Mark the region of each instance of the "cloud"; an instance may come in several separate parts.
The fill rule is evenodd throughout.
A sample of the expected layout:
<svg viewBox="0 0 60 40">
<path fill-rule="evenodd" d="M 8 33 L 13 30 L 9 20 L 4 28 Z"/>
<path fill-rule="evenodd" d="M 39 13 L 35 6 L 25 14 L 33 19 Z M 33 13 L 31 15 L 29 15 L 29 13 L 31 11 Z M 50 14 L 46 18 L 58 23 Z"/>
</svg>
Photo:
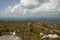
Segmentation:
<svg viewBox="0 0 60 40">
<path fill-rule="evenodd" d="M 35 13 L 38 12 L 36 13 L 40 12 L 49 11 L 57 12 L 55 11 L 59 12 L 60 11 L 60 7 L 58 7 L 58 6 L 60 2 L 59 0 L 50 0 L 49 2 L 45 3 L 38 7 L 32 10 L 31 11 Z"/>
<path fill-rule="evenodd" d="M 39 10 L 37 12 L 39 11 L 52 11 L 59 10 L 60 8 L 58 10 L 57 5 L 58 5 L 60 1 L 58 0 L 49 0 L 47 3 L 47 0 L 44 1 L 44 0 L 43 1 L 43 4 L 42 2 L 41 4 L 42 0 L 21 0 L 20 3 L 11 8 L 12 7 L 8 7 L 8 10 L 9 8 L 11 12 L 17 12 L 17 11 L 25 13 L 25 12 L 30 11 L 36 12 L 35 10 Z"/>
<path fill-rule="evenodd" d="M 60 1 L 60 0 L 20 0 L 20 3 L 17 4 L 13 6 L 13 7 L 8 5 L 8 7 L 4 9 L 6 10 L 2 11 L 6 14 L 10 15 L 11 17 L 11 15 L 14 16 L 19 16 L 17 15 L 24 16 L 26 14 L 33 14 L 31 13 L 36 14 L 34 13 L 38 14 L 36 13 L 47 12 L 57 12 L 55 11 L 60 12 L 60 5 L 59 7 L 60 3 L 59 5 Z M 3 15 L 2 13 L 1 15 Z"/>
</svg>

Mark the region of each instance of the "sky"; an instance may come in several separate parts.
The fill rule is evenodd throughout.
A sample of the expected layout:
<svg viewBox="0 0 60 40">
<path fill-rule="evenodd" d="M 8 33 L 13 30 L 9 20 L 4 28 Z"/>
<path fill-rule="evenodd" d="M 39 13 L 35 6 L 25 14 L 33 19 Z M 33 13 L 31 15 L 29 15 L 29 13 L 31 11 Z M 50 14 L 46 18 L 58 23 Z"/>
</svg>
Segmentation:
<svg viewBox="0 0 60 40">
<path fill-rule="evenodd" d="M 0 0 L 0 18 L 23 18 L 32 17 L 30 18 L 35 17 L 51 17 L 56 18 L 54 17 L 60 18 L 60 0 Z"/>
</svg>

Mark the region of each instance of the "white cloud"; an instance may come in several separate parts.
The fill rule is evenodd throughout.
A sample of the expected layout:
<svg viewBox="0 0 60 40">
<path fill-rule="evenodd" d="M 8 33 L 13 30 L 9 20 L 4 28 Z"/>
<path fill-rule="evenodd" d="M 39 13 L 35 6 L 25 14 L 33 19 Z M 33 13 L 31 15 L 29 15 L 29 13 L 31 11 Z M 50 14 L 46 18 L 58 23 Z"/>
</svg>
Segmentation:
<svg viewBox="0 0 60 40">
<path fill-rule="evenodd" d="M 35 0 L 21 0 L 21 4 L 25 6 L 35 5 L 36 7 L 38 4 L 39 3 Z"/>
<path fill-rule="evenodd" d="M 12 7 L 13 6 L 8 6 L 5 10 L 4 12 L 7 14 L 9 14 L 11 17 L 11 13 L 16 14 L 20 14 L 18 15 L 24 14 L 22 15 L 29 13 L 38 13 L 46 11 L 46 12 L 49 11 L 55 11 L 53 12 L 57 11 L 60 12 L 60 7 L 57 6 L 60 5 L 59 2 L 60 4 L 60 0 L 44 0 L 46 1 L 42 0 L 20 0 L 20 3 L 19 3 Z M 2 13 L 2 15 L 3 15 L 3 14 Z"/>
<path fill-rule="evenodd" d="M 42 5 L 30 11 L 33 11 L 31 12 L 37 13 L 47 11 L 54 11 L 57 12 L 55 11 L 59 12 L 60 11 L 60 7 L 59 9 L 57 6 L 58 5 L 60 1 L 56 0 L 50 0 L 50 2 L 42 4 Z"/>
<path fill-rule="evenodd" d="M 47 10 L 51 10 L 56 9 L 56 7 L 58 4 L 59 3 L 58 0 L 50 0 L 50 2 L 46 3 L 45 3 L 41 6 L 40 7 L 41 9 L 45 10 L 49 11 Z"/>
<path fill-rule="evenodd" d="M 9 9 L 11 12 L 16 12 L 19 11 L 20 12 L 26 13 L 26 11 L 30 11 L 31 12 L 31 11 L 36 12 L 37 11 L 38 12 L 39 11 L 40 12 L 40 11 L 54 11 L 57 10 L 57 7 L 56 7 L 59 4 L 59 0 L 50 0 L 49 2 L 46 3 L 44 3 L 41 6 L 37 0 L 21 0 L 20 3 L 11 8 L 10 6 Z M 34 8 L 31 9 L 28 8 L 34 6 Z M 30 11 L 30 10 L 32 10 Z M 26 7 L 27 7 L 27 8 Z M 36 11 L 35 11 L 36 10 Z"/>
</svg>

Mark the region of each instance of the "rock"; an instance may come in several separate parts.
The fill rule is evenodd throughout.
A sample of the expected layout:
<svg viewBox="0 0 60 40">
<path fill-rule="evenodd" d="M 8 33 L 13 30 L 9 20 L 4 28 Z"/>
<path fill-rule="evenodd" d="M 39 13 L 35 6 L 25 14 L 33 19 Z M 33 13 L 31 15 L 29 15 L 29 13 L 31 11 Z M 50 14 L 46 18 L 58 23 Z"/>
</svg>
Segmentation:
<svg viewBox="0 0 60 40">
<path fill-rule="evenodd" d="M 40 36 L 44 36 L 44 33 L 40 33 Z"/>
<path fill-rule="evenodd" d="M 49 34 L 48 37 L 53 38 L 58 38 L 59 36 L 55 34 Z"/>
<path fill-rule="evenodd" d="M 40 39 L 45 40 L 60 40 L 60 37 L 58 35 L 54 34 L 50 34 L 42 36 L 42 38 Z"/>
<path fill-rule="evenodd" d="M 5 36 L 0 36 L 0 40 L 22 40 L 22 38 L 14 35 L 3 35 Z"/>
</svg>

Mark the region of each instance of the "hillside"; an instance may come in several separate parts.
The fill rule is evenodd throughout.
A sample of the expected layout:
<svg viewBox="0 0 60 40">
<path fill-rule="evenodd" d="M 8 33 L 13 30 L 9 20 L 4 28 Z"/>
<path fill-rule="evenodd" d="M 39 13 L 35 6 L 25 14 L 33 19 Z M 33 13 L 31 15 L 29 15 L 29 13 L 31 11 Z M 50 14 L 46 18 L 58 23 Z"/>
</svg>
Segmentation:
<svg viewBox="0 0 60 40">
<path fill-rule="evenodd" d="M 15 32 L 15 35 L 21 37 L 22 37 L 23 40 L 43 40 L 41 38 L 43 37 L 40 35 L 41 33 L 45 35 L 53 34 L 54 36 L 54 34 L 58 35 L 59 38 L 59 40 L 60 40 L 60 22 L 47 21 L 37 21 L 39 22 L 31 21 L 8 21 L 4 22 L 6 21 L 2 22 L 4 21 L 0 22 L 0 36 L 7 35 L 13 35 L 13 32 Z M 51 40 L 50 37 L 49 40 Z M 47 38 L 46 40 L 48 40 Z M 58 38 L 56 39 L 57 40 Z"/>
</svg>

